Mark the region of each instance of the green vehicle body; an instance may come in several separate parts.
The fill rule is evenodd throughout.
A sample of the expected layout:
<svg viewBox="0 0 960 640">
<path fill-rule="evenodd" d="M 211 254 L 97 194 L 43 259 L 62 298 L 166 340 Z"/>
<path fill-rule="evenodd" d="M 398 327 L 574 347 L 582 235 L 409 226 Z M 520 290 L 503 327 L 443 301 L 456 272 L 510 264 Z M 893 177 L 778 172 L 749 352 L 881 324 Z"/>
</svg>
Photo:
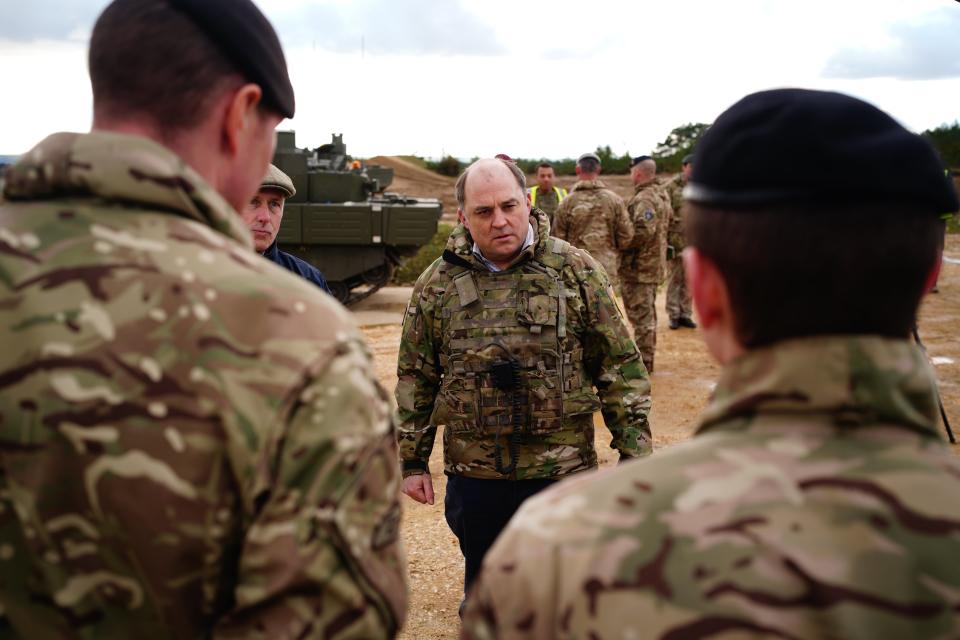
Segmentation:
<svg viewBox="0 0 960 640">
<path fill-rule="evenodd" d="M 410 198 L 385 191 L 393 179 L 393 169 L 371 165 L 352 170 L 341 135 L 334 134 L 331 143 L 312 150 L 296 148 L 294 131 L 280 131 L 273 163 L 292 178 L 297 194 L 286 200 L 278 241 L 281 249 L 310 262 L 323 272 L 334 295 L 345 304 L 352 304 L 370 295 L 389 281 L 403 257 L 414 253 L 436 233 L 442 207 L 438 199 Z"/>
</svg>

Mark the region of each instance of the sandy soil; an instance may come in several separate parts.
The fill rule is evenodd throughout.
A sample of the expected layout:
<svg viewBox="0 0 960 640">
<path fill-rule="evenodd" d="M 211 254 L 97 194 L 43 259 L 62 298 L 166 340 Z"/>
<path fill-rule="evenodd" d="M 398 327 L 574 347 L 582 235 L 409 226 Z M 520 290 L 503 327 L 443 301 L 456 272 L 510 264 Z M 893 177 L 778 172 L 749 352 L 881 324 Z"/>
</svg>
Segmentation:
<svg viewBox="0 0 960 640">
<path fill-rule="evenodd" d="M 444 483 L 439 436 L 431 463 L 437 498 L 435 506 L 423 506 L 406 499 L 402 533 L 407 549 L 412 593 L 407 625 L 400 637 L 409 640 L 433 640 L 457 638 L 459 626 L 457 609 L 462 593 L 463 566 L 456 540 L 447 527 L 443 515 Z M 658 321 L 657 372 L 652 376 L 653 402 L 651 421 L 656 447 L 662 448 L 689 438 L 695 429 L 697 417 L 707 400 L 719 370 L 709 357 L 696 330 L 671 331 L 667 328 L 662 291 L 658 301 Z M 947 413 L 953 420 L 955 430 L 960 430 L 960 341 L 955 337 L 960 329 L 960 264 L 945 263 L 940 280 L 940 292 L 929 296 L 922 306 L 920 332 L 934 361 Z M 396 384 L 395 368 L 400 326 L 388 325 L 363 329 L 375 354 L 377 373 L 384 386 L 392 391 Z M 597 429 L 597 445 L 602 466 L 613 464 L 616 456 L 608 446 L 609 434 L 603 427 Z M 948 237 L 947 256 L 960 262 L 960 235 Z M 960 446 L 953 449 L 960 455 Z"/>
</svg>

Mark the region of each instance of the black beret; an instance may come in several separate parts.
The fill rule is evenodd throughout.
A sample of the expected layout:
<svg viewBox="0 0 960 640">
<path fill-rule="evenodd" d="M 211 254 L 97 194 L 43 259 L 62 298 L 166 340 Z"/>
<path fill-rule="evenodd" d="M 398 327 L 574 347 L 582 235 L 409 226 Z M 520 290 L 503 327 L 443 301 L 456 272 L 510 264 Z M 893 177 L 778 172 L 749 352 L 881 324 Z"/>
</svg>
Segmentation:
<svg viewBox="0 0 960 640">
<path fill-rule="evenodd" d="M 682 165 L 687 165 L 693 162 L 694 160 L 694 155 L 692 154 L 686 154 L 682 159 Z"/>
<path fill-rule="evenodd" d="M 796 89 L 781 89 L 750 94 L 722 113 L 697 144 L 695 165 L 684 195 L 688 200 L 711 205 L 728 206 L 825 201 L 837 203 L 900 202 L 920 213 L 940 214 L 960 208 L 955 188 L 945 175 L 937 153 L 925 139 L 908 131 L 883 111 L 858 99 L 838 93 Z"/>
<path fill-rule="evenodd" d="M 629 166 L 632 167 L 637 165 L 646 160 L 652 159 L 652 157 L 648 155 L 640 155 L 632 158 Z"/>
<path fill-rule="evenodd" d="M 251 0 L 168 0 L 170 5 L 188 15 L 217 46 L 248 80 L 259 85 L 263 92 L 263 103 L 287 118 L 293 118 L 295 109 L 294 93 L 289 77 L 284 55 L 278 37 L 271 24 Z"/>
</svg>

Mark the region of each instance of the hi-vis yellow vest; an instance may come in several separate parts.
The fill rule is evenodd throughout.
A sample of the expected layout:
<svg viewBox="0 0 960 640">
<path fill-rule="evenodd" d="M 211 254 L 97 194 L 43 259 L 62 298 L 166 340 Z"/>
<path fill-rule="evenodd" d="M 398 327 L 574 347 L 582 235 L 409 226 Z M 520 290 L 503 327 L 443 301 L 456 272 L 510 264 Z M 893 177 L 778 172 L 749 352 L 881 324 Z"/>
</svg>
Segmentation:
<svg viewBox="0 0 960 640">
<path fill-rule="evenodd" d="M 562 201 L 568 194 L 567 190 L 565 189 L 554 186 L 553 188 L 557 196 L 558 202 Z M 531 206 L 536 206 L 537 195 L 538 193 L 539 185 L 536 185 L 530 188 L 531 198 Z"/>
</svg>

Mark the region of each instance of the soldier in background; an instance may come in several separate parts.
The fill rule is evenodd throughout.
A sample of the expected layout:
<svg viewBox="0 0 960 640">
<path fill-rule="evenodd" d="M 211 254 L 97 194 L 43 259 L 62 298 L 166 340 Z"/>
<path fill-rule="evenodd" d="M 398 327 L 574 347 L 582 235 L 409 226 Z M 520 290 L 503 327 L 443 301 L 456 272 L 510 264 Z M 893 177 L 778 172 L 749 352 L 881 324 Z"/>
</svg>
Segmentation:
<svg viewBox="0 0 960 640">
<path fill-rule="evenodd" d="M 622 460 L 650 454 L 651 438 L 647 418 L 650 406 L 650 386 L 641 358 L 615 303 L 609 280 L 590 254 L 550 235 L 546 215 L 531 208 L 522 171 L 514 163 L 490 159 L 477 161 L 465 170 L 455 186 L 460 223 L 452 232 L 442 257 L 427 268 L 417 281 L 405 316 L 398 362 L 397 398 L 404 493 L 419 502 L 433 504 L 434 492 L 428 464 L 439 423 L 444 425 L 444 470 L 448 477 L 444 513 L 465 557 L 465 589 L 473 582 L 485 553 L 522 501 L 558 480 L 597 466 L 593 414 L 600 410 Z"/>
<path fill-rule="evenodd" d="M 240 212 L 243 221 L 251 231 L 255 250 L 269 260 L 313 283 L 327 293 L 331 293 L 322 272 L 311 264 L 278 248 L 277 236 L 281 227 L 286 199 L 297 194 L 294 185 L 290 177 L 274 165 L 270 164 L 257 192 Z"/>
<path fill-rule="evenodd" d="M 635 186 L 635 194 L 627 207 L 634 230 L 634 238 L 622 254 L 620 266 L 620 277 L 626 314 L 633 326 L 635 340 L 642 355 L 646 369 L 651 374 L 654 370 L 657 320 L 655 303 L 658 284 L 662 281 L 666 249 L 666 237 L 667 225 L 673 215 L 669 196 L 656 180 L 656 162 L 649 156 L 639 156 L 631 160 L 631 176 Z"/>
<path fill-rule="evenodd" d="M 274 149 L 276 124 L 294 114 L 294 97 L 279 41 L 269 22 L 249 0 L 115 0 L 94 25 L 88 54 L 95 115 L 91 134 L 52 134 L 9 169 L 0 215 L 0 522 L 0 636 L 29 638 L 386 637 L 397 633 L 406 612 L 405 564 L 398 540 L 400 478 L 388 396 L 376 382 L 367 350 L 346 311 L 316 287 L 257 256 L 239 214 L 259 185 Z"/>
<path fill-rule="evenodd" d="M 908 338 L 922 294 L 931 286 L 939 268 L 939 214 L 959 205 L 930 144 L 869 104 L 841 94 L 793 89 L 763 92 L 746 97 L 720 116 L 698 145 L 696 166 L 686 190 L 688 222 L 687 274 L 708 349 L 725 368 L 695 438 L 648 459 L 562 485 L 525 504 L 489 554 L 465 615 L 465 638 L 684 638 L 723 637 L 886 639 L 960 637 L 960 462 L 939 436 L 933 375 L 923 354 Z M 887 167 L 904 168 L 896 181 L 888 180 Z"/>
<path fill-rule="evenodd" d="M 530 188 L 531 204 L 545 213 L 552 228 L 554 221 L 554 215 L 561 201 L 568 195 L 566 189 L 555 185 L 555 172 L 553 166 L 547 162 L 541 162 L 537 167 L 537 184 Z"/>
<path fill-rule="evenodd" d="M 696 328 L 696 324 L 692 319 L 693 308 L 686 281 L 683 262 L 681 255 L 686 245 L 682 193 L 693 169 L 693 155 L 689 154 L 683 157 L 681 171 L 667 185 L 673 211 L 673 215 L 670 220 L 667 234 L 668 252 L 668 284 L 666 298 L 666 308 L 669 319 L 669 328 L 673 330 L 683 327 L 688 328 Z"/>
<path fill-rule="evenodd" d="M 554 217 L 553 235 L 589 252 L 604 268 L 614 288 L 619 289 L 618 275 L 621 252 L 629 245 L 634 233 L 624 202 L 599 179 L 601 168 L 600 158 L 595 153 L 585 153 L 577 160 L 576 171 L 578 180 L 571 189 L 569 196 L 561 202 Z"/>
</svg>

